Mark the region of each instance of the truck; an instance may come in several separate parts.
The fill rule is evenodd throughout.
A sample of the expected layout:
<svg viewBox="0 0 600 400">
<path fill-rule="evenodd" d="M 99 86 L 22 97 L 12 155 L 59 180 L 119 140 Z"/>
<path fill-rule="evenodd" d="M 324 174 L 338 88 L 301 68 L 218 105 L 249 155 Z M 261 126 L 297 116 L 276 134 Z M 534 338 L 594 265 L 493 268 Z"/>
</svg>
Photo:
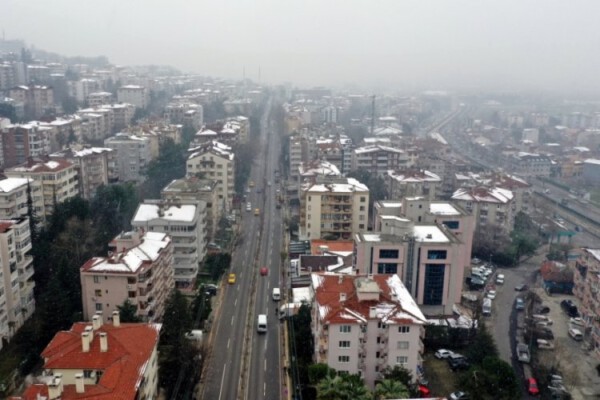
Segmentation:
<svg viewBox="0 0 600 400">
<path fill-rule="evenodd" d="M 523 343 L 518 343 L 517 346 L 517 357 L 519 362 L 525 363 L 529 363 L 531 358 L 529 349 L 528 345 L 527 345 Z"/>
<path fill-rule="evenodd" d="M 280 320 L 291 317 L 297 314 L 299 309 L 301 305 L 301 303 L 286 303 L 279 308 L 278 317 Z"/>
</svg>

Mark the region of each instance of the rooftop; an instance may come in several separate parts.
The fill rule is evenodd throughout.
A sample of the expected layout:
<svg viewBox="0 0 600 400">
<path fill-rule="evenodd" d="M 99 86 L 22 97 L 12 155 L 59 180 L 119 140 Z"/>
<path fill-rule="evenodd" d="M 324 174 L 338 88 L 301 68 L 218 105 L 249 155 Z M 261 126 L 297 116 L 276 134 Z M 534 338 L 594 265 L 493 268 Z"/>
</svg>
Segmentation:
<svg viewBox="0 0 600 400">
<path fill-rule="evenodd" d="M 141 203 L 138 208 L 132 222 L 145 222 L 157 219 L 180 222 L 193 222 L 195 219 L 197 206 L 188 204 L 182 205 L 166 205 Z"/>
</svg>

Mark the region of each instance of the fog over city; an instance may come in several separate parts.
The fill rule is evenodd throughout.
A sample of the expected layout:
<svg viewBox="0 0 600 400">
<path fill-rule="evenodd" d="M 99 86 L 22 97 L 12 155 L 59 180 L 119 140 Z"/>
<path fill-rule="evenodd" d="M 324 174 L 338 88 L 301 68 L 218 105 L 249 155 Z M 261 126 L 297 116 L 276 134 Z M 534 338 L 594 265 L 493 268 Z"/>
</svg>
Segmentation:
<svg viewBox="0 0 600 400">
<path fill-rule="evenodd" d="M 291 81 L 307 85 L 352 83 L 377 87 L 448 86 L 472 88 L 508 88 L 599 89 L 600 81 L 597 72 L 600 68 L 600 30 L 596 21 L 600 11 L 600 2 L 592 0 L 525 2 L 518 0 L 490 1 L 407 1 L 307 0 L 296 2 L 273 0 L 198 1 L 110 0 L 95 2 L 74 0 L 32 1 L 2 0 L 0 24 L 7 38 L 21 38 L 38 47 L 65 54 L 93 56 L 100 53 L 119 64 L 168 64 L 184 70 L 226 77 L 242 77 L 245 66 L 246 76 L 257 80 L 260 67 L 262 79 L 267 82 Z"/>
</svg>

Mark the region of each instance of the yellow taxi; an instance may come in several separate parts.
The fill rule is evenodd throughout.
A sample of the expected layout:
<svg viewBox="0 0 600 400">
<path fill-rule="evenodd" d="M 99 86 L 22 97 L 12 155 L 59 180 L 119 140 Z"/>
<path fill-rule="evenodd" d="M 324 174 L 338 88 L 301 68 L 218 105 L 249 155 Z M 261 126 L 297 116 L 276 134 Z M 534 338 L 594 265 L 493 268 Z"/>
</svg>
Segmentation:
<svg viewBox="0 0 600 400">
<path fill-rule="evenodd" d="M 251 188 L 255 186 L 255 185 L 254 181 L 250 181 L 249 183 L 249 187 Z"/>
<path fill-rule="evenodd" d="M 257 216 L 261 215 L 260 214 L 260 209 L 258 208 L 257 207 L 254 211 L 254 215 Z"/>
<path fill-rule="evenodd" d="M 236 277 L 235 273 L 230 273 L 228 276 L 228 283 L 231 284 L 235 284 L 236 281 Z"/>
</svg>

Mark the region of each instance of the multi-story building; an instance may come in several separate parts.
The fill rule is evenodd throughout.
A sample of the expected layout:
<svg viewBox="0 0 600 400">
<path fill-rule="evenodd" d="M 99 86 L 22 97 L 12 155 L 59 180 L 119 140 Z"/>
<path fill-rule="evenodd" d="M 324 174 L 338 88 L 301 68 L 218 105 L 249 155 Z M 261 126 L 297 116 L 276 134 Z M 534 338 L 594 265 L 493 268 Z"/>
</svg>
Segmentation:
<svg viewBox="0 0 600 400">
<path fill-rule="evenodd" d="M 79 191 L 80 195 L 85 199 L 89 199 L 93 198 L 98 188 L 102 185 L 107 185 L 118 181 L 118 177 L 116 165 L 116 151 L 110 148 L 93 147 L 81 148 L 71 147 L 71 148 L 52 154 L 50 158 L 61 158 L 66 159 L 71 162 L 76 166 L 78 175 Z"/>
<path fill-rule="evenodd" d="M 308 145 L 307 140 L 299 136 L 294 136 L 290 138 L 289 145 L 289 174 L 291 179 L 298 179 L 299 175 L 299 168 L 302 163 L 309 161 L 308 152 Z"/>
<path fill-rule="evenodd" d="M 27 162 L 18 166 L 5 170 L 6 177 L 28 178 L 41 183 L 45 215 L 37 215 L 43 219 L 54 212 L 54 205 L 61 203 L 79 194 L 78 185 L 77 169 L 74 164 L 64 159 L 51 159 L 47 158 L 31 159 Z"/>
<path fill-rule="evenodd" d="M 218 203 L 217 180 L 202 179 L 195 177 L 172 180 L 161 192 L 161 199 L 166 200 L 175 201 L 179 200 L 185 202 L 189 200 L 203 202 L 206 204 L 206 225 L 209 238 L 214 238 L 218 224 L 219 216 L 220 218 Z"/>
<path fill-rule="evenodd" d="M 42 116 L 49 110 L 54 109 L 54 99 L 53 90 L 51 87 L 38 85 L 33 85 L 29 86 L 19 86 L 9 89 L 9 97 L 25 105 L 25 117 L 29 119 L 36 119 Z"/>
<path fill-rule="evenodd" d="M 590 332 L 588 339 L 593 345 L 593 352 L 596 357 L 600 359 L 600 320 L 598 317 L 600 314 L 600 249 L 583 248 L 580 257 L 575 261 L 574 288 L 573 293 L 580 301 L 580 306 L 579 310 L 586 327 Z"/>
<path fill-rule="evenodd" d="M 383 177 L 387 174 L 389 170 L 395 170 L 405 168 L 409 166 L 409 159 L 406 153 L 400 149 L 392 147 L 380 145 L 370 145 L 353 149 L 352 166 L 352 170 L 363 169 L 369 171 L 372 175 L 376 175 L 379 177 Z"/>
<path fill-rule="evenodd" d="M 2 136 L 4 167 L 11 167 L 23 163 L 30 157 L 38 157 L 49 154 L 51 150 L 52 127 L 46 124 L 34 121 L 24 124 L 8 125 L 2 132 Z"/>
<path fill-rule="evenodd" d="M 106 139 L 104 143 L 106 147 L 116 150 L 117 162 L 116 162 L 119 180 L 122 182 L 143 182 L 145 178 L 146 167 L 152 159 L 151 152 L 151 144 L 149 138 L 123 133 L 119 133 L 114 136 Z"/>
<path fill-rule="evenodd" d="M 94 257 L 87 261 L 80 269 L 80 276 L 82 292 L 83 314 L 84 320 L 89 320 L 99 312 L 107 319 L 112 316 L 112 310 L 121 305 L 128 299 L 137 309 L 136 315 L 146 322 L 160 321 L 163 315 L 165 302 L 170 291 L 174 288 L 173 275 L 173 245 L 170 238 L 167 234 L 158 232 L 144 232 L 133 231 L 120 233 L 108 246 L 111 250 L 108 257 Z"/>
<path fill-rule="evenodd" d="M 119 131 L 124 129 L 131 125 L 135 112 L 136 107 L 132 104 L 126 103 L 120 103 L 118 104 L 101 105 L 99 109 L 106 110 L 110 110 L 112 113 L 112 118 L 111 133 Z"/>
<path fill-rule="evenodd" d="M 5 341 L 9 341 L 23 324 L 32 314 L 35 308 L 34 291 L 35 284 L 33 278 L 34 273 L 33 264 L 33 257 L 27 253 L 32 247 L 30 233 L 29 220 L 25 217 L 0 220 L 0 350 Z"/>
<path fill-rule="evenodd" d="M 317 362 L 326 364 L 340 373 L 359 374 L 368 386 L 373 388 L 376 381 L 381 380 L 384 368 L 392 368 L 397 365 L 407 368 L 415 378 L 420 377 L 424 347 L 422 341 L 426 319 L 398 275 L 381 275 L 369 276 L 337 275 L 330 273 L 311 274 L 313 299 L 312 310 L 312 326 L 314 341 L 314 357 Z"/>
<path fill-rule="evenodd" d="M 317 177 L 314 183 L 309 183 L 302 186 L 300 201 L 300 237 L 308 239 L 350 239 L 354 233 L 367 231 L 369 200 L 369 188 L 353 178 L 337 178 L 327 177 L 323 178 Z"/>
<path fill-rule="evenodd" d="M 430 203 L 426 200 L 418 199 L 405 203 L 409 209 L 416 207 L 416 209 L 403 216 L 387 215 L 379 215 L 381 227 L 380 231 L 371 233 L 362 233 L 355 235 L 355 265 L 358 274 L 398 274 L 411 294 L 427 315 L 450 315 L 454 304 L 460 302 L 465 269 L 470 263 L 473 228 L 472 218 L 462 213 L 451 205 L 440 203 Z M 438 222 L 424 222 L 432 219 Z"/>
<path fill-rule="evenodd" d="M 68 91 L 70 96 L 74 98 L 80 103 L 84 103 L 89 98 L 92 93 L 96 93 L 101 87 L 100 82 L 95 79 L 89 79 L 86 78 L 75 81 L 68 81 Z"/>
<path fill-rule="evenodd" d="M 44 376 L 39 379 L 47 383 L 30 385 L 21 396 L 13 397 L 13 400 L 28 400 L 51 399 L 62 400 L 91 399 L 100 400 L 119 399 L 123 400 L 156 399 L 159 393 L 158 382 L 158 344 L 161 324 L 129 323 L 121 323 L 118 311 L 113 311 L 112 324 L 103 324 L 101 316 L 95 316 L 92 324 L 83 322 L 75 323 L 69 331 L 61 331 L 57 333 L 44 350 L 41 355 L 44 360 Z"/>
<path fill-rule="evenodd" d="M 147 200 L 140 204 L 131 222 L 133 227 L 145 231 L 166 233 L 172 237 L 173 246 L 174 270 L 173 278 L 175 282 L 175 287 L 181 290 L 193 290 L 200 263 L 206 254 L 206 211 L 204 202 Z"/>
<path fill-rule="evenodd" d="M 87 100 L 89 107 L 98 107 L 102 105 L 107 105 L 112 103 L 113 97 L 112 93 L 108 92 L 93 92 L 88 95 Z"/>
<path fill-rule="evenodd" d="M 510 166 L 516 175 L 524 177 L 538 176 L 549 177 L 551 173 L 552 161 L 548 156 L 533 153 L 519 152 L 512 157 L 510 161 L 512 165 Z"/>
<path fill-rule="evenodd" d="M 41 182 L 28 178 L 7 178 L 0 181 L 0 218 L 4 219 L 8 218 L 28 216 L 28 197 L 27 192 L 29 187 L 33 207 L 36 215 L 41 216 L 45 215 L 44 208 L 44 203 Z"/>
<path fill-rule="evenodd" d="M 118 102 L 123 103 L 128 103 L 133 104 L 136 108 L 145 109 L 148 105 L 150 98 L 149 92 L 147 88 L 142 86 L 134 85 L 126 85 L 121 87 L 117 91 L 117 96 Z"/>
<path fill-rule="evenodd" d="M 585 182 L 593 184 L 600 184 L 600 159 L 587 159 L 583 161 L 582 172 L 582 177 Z"/>
<path fill-rule="evenodd" d="M 231 147 L 215 141 L 213 141 L 189 150 L 191 151 L 187 161 L 186 174 L 187 178 L 200 175 L 204 178 L 217 181 L 218 203 L 218 209 L 220 214 L 225 213 L 232 209 L 232 205 L 234 194 L 234 184 L 235 158 L 233 153 Z"/>
<path fill-rule="evenodd" d="M 203 107 L 198 104 L 190 103 L 184 102 L 186 103 L 174 103 L 168 104 L 165 108 L 165 116 L 171 124 L 181 124 L 194 129 L 200 129 L 203 125 L 204 122 L 203 117 Z"/>
<path fill-rule="evenodd" d="M 442 180 L 439 176 L 429 171 L 417 169 L 406 169 L 402 170 L 388 170 L 385 182 L 391 199 L 401 199 L 405 197 L 409 197 L 420 196 L 425 197 L 430 200 L 436 199 L 440 192 Z"/>
<path fill-rule="evenodd" d="M 512 231 L 514 223 L 515 209 L 513 205 L 514 199 L 514 195 L 511 190 L 495 187 L 478 186 L 471 188 L 460 188 L 452 195 L 451 200 L 460 206 L 475 217 L 475 222 L 477 227 L 492 226 L 496 226 L 508 232 Z"/>
</svg>

